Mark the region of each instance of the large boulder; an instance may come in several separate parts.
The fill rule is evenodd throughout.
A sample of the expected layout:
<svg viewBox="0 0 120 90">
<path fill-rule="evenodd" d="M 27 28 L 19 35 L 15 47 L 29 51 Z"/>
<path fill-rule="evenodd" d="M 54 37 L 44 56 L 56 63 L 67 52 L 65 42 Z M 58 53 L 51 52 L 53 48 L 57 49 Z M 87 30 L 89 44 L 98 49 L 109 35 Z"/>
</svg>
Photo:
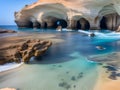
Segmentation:
<svg viewBox="0 0 120 90">
<path fill-rule="evenodd" d="M 0 64 L 2 64 L 10 62 L 16 62 L 18 63 L 22 61 L 23 62 L 28 63 L 31 57 L 36 56 L 34 57 L 38 57 L 44 54 L 52 44 L 50 41 L 36 40 L 26 40 L 28 41 L 21 43 L 23 44 L 17 45 L 12 45 L 8 47 L 4 48 L 0 48 Z"/>
<path fill-rule="evenodd" d="M 119 26 L 116 31 L 116 32 L 120 32 L 120 26 Z"/>
<path fill-rule="evenodd" d="M 16 33 L 16 31 L 12 30 L 0 29 L 0 34 L 5 33 Z"/>
</svg>

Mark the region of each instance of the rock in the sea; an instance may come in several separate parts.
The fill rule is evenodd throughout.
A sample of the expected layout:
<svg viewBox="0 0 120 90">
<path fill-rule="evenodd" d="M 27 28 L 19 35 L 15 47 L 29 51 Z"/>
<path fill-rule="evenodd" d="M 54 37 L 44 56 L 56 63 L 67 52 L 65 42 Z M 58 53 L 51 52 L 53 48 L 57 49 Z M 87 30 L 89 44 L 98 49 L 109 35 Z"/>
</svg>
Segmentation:
<svg viewBox="0 0 120 90">
<path fill-rule="evenodd" d="M 116 31 L 116 32 L 120 32 L 120 26 L 119 26 Z"/>
<path fill-rule="evenodd" d="M 20 45 L 15 45 L 0 49 L 0 64 L 2 64 L 10 62 L 16 62 L 18 63 L 22 61 L 23 62 L 28 63 L 31 57 L 35 56 L 36 57 L 43 55 L 52 44 L 50 41 L 36 40 L 27 40 L 27 41 L 23 43 Z M 11 51 L 13 52 L 10 52 Z"/>
<path fill-rule="evenodd" d="M 90 33 L 88 36 L 93 37 L 96 35 L 94 33 Z"/>
<path fill-rule="evenodd" d="M 0 29 L 0 33 L 16 33 L 16 31 L 12 30 Z"/>
<path fill-rule="evenodd" d="M 101 46 L 97 46 L 95 47 L 99 50 L 102 50 L 107 49 Z"/>
<path fill-rule="evenodd" d="M 56 29 L 59 31 L 62 31 L 62 26 L 58 26 Z"/>
</svg>

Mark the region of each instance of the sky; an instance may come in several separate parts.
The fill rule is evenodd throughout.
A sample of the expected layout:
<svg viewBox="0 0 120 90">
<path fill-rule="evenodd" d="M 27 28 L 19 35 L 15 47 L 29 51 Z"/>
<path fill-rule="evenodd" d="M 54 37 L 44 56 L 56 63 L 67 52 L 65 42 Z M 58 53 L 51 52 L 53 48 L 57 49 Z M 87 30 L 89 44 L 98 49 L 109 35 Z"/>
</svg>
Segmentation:
<svg viewBox="0 0 120 90">
<path fill-rule="evenodd" d="M 37 1 L 38 0 L 0 0 L 0 25 L 15 25 L 14 19 L 15 21 L 14 16 L 14 12 L 17 11 L 21 10 L 26 4 L 31 4 Z"/>
</svg>

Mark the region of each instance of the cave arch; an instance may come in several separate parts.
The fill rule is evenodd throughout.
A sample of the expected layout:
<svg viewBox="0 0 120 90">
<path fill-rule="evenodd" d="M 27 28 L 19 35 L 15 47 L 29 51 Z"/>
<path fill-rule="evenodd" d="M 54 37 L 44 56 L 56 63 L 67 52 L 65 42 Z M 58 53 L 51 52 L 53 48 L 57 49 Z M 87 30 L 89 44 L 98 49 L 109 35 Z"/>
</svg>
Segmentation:
<svg viewBox="0 0 120 90">
<path fill-rule="evenodd" d="M 67 26 L 67 14 L 63 12 L 59 12 L 57 11 L 55 12 L 47 12 L 42 15 L 42 21 L 45 22 L 46 22 L 47 26 L 47 28 L 57 28 L 58 26 L 62 26 L 62 28 L 66 28 Z"/>
<path fill-rule="evenodd" d="M 58 27 L 58 26 L 62 26 L 62 28 L 66 28 L 67 26 L 67 21 L 63 19 L 57 18 L 52 16 L 48 16 L 47 18 L 46 16 L 46 21 L 44 18 L 45 22 L 44 20 L 43 25 L 44 23 L 43 27 L 46 28 L 54 28 L 54 29 Z"/>
<path fill-rule="evenodd" d="M 79 21 L 77 21 L 76 27 L 77 29 L 81 29 L 81 25 Z"/>
<path fill-rule="evenodd" d="M 77 29 L 89 30 L 90 28 L 90 24 L 87 18 L 88 17 L 84 17 L 80 15 L 76 15 L 72 17 L 72 26 L 73 28 L 79 30 Z"/>
<path fill-rule="evenodd" d="M 48 28 L 48 26 L 47 22 L 42 22 L 41 24 L 41 28 L 46 28 L 44 29 Z"/>
<path fill-rule="evenodd" d="M 62 28 L 66 28 L 67 26 L 67 22 L 63 19 L 57 19 L 54 23 L 54 28 L 57 28 L 58 26 L 62 26 Z"/>
<path fill-rule="evenodd" d="M 101 20 L 100 21 L 100 29 L 108 29 L 107 24 L 107 18 L 103 16 Z"/>
<path fill-rule="evenodd" d="M 120 16 L 116 13 L 111 13 L 113 14 L 109 14 L 102 16 L 102 17 L 100 21 L 100 29 L 104 29 L 115 30 L 119 27 L 120 23 L 119 19 L 120 21 Z"/>
<path fill-rule="evenodd" d="M 120 24 L 119 19 L 120 21 L 120 17 L 116 10 L 114 6 L 114 4 L 110 4 L 105 6 L 99 11 L 98 15 L 99 19 L 96 20 L 99 20 L 99 25 L 100 29 L 104 29 L 115 30 L 119 27 Z"/>
<path fill-rule="evenodd" d="M 33 26 L 34 26 L 32 21 L 28 21 L 27 26 L 24 26 L 28 28 L 33 28 Z"/>
<path fill-rule="evenodd" d="M 34 28 L 41 28 L 41 24 L 40 23 L 36 21 L 37 22 L 32 22 L 33 25 L 31 26 Z"/>
<path fill-rule="evenodd" d="M 76 28 L 78 29 L 89 30 L 90 29 L 90 25 L 89 21 L 84 18 L 80 18 L 77 22 Z"/>
</svg>

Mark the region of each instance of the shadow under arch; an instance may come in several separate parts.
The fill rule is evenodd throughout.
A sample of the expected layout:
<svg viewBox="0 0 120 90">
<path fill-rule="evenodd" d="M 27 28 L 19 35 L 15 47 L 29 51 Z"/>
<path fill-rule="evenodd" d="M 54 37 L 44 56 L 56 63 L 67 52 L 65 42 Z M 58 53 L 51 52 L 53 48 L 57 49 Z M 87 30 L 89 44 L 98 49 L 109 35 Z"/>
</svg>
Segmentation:
<svg viewBox="0 0 120 90">
<path fill-rule="evenodd" d="M 89 21 L 84 18 L 81 18 L 79 21 L 81 25 L 81 29 L 86 30 L 90 29 L 90 25 Z"/>
<path fill-rule="evenodd" d="M 89 30 L 90 28 L 90 24 L 88 20 L 86 18 L 79 15 L 75 15 L 77 16 L 73 16 L 72 19 L 74 21 L 76 21 L 76 23 L 74 27 L 77 29 Z"/>
<path fill-rule="evenodd" d="M 67 14 L 62 12 L 46 12 L 48 13 L 44 13 L 42 16 L 42 20 L 47 23 L 47 28 L 57 28 L 58 26 L 62 26 L 62 28 L 66 28 L 67 26 Z"/>
<path fill-rule="evenodd" d="M 99 20 L 99 25 L 100 29 L 104 29 L 115 30 L 119 27 L 120 24 L 119 19 L 120 21 L 120 16 L 119 15 L 114 7 L 114 4 L 110 4 L 105 6 L 99 11 L 98 16 L 100 18 L 96 19 Z"/>
<path fill-rule="evenodd" d="M 54 23 L 54 28 L 57 28 L 58 26 L 62 26 L 62 28 L 66 28 L 68 26 L 66 21 L 62 19 L 57 19 Z"/>
<path fill-rule="evenodd" d="M 107 18 L 103 16 L 101 20 L 100 21 L 100 29 L 108 29 L 107 25 L 106 21 L 107 23 Z"/>
</svg>

